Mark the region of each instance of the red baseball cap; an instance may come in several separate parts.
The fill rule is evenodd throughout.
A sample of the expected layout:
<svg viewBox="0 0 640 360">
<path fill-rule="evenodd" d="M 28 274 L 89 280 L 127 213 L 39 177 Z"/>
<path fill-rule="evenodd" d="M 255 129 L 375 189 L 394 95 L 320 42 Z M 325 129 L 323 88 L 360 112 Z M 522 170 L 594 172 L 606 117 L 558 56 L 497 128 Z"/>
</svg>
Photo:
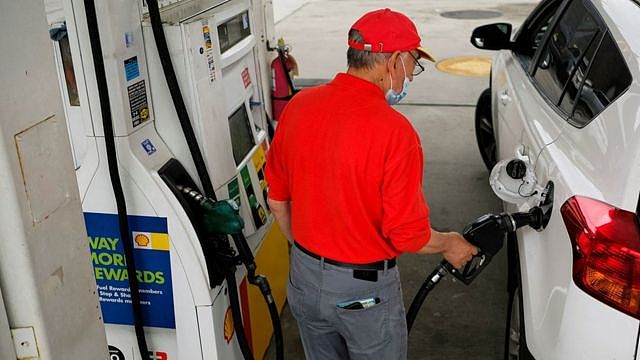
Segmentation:
<svg viewBox="0 0 640 360">
<path fill-rule="evenodd" d="M 357 30 L 363 37 L 365 43 L 359 43 L 349 40 L 348 43 L 349 47 L 359 50 L 382 53 L 391 53 L 397 51 L 406 51 L 417 50 L 422 58 L 435 62 L 435 58 L 421 46 L 421 40 L 414 23 L 405 15 L 387 8 L 369 12 L 364 15 L 353 24 L 352 29 Z"/>
</svg>

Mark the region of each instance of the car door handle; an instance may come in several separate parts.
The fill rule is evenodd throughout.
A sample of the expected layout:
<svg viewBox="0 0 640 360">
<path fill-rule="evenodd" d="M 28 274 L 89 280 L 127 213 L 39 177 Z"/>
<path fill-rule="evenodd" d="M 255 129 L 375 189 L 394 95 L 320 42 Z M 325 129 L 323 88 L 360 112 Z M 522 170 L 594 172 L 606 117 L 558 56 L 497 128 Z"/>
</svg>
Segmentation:
<svg viewBox="0 0 640 360">
<path fill-rule="evenodd" d="M 506 89 L 500 93 L 499 98 L 500 102 L 504 105 L 507 105 L 510 101 L 511 103 L 511 96 L 509 95 L 509 91 Z"/>
</svg>

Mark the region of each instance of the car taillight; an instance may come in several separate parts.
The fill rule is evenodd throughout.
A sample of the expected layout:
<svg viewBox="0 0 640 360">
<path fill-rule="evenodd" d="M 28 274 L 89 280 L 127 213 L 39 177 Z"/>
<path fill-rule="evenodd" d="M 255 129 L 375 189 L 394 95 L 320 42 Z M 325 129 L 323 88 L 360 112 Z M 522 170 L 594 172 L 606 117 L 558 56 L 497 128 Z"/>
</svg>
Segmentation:
<svg viewBox="0 0 640 360">
<path fill-rule="evenodd" d="M 561 208 L 561 213 L 572 243 L 574 260 L 573 267 L 573 279 L 578 286 L 593 297 L 619 310 L 636 318 L 640 319 L 640 227 L 637 215 L 596 200 L 584 197 L 574 196 L 567 200 Z"/>
</svg>

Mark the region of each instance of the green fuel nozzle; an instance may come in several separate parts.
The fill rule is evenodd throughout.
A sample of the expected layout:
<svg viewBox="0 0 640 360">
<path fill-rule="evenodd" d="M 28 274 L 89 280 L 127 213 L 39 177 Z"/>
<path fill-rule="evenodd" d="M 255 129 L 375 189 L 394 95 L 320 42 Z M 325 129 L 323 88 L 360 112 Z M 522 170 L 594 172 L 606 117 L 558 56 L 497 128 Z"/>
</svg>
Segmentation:
<svg viewBox="0 0 640 360">
<path fill-rule="evenodd" d="M 206 232 L 210 235 L 230 235 L 234 241 L 239 256 L 239 260 L 244 264 L 248 271 L 251 278 L 255 277 L 255 272 L 256 266 L 253 254 L 242 231 L 244 227 L 244 222 L 242 218 L 239 214 L 239 205 L 232 199 L 217 201 L 203 195 L 196 190 L 186 187 L 178 186 L 178 189 L 195 201 L 201 206 L 203 212 L 202 216 L 203 226 Z"/>
<path fill-rule="evenodd" d="M 191 188 L 178 185 L 177 189 L 199 204 L 203 212 L 202 217 L 204 229 L 209 234 L 214 234 L 231 235 L 241 233 L 244 227 L 244 222 L 242 218 L 239 214 L 239 206 L 235 201 L 230 199 L 219 201 L 209 198 L 203 195 L 198 191 Z"/>
<path fill-rule="evenodd" d="M 206 198 L 200 203 L 203 211 L 203 225 L 206 231 L 211 234 L 222 234 L 229 235 L 241 233 L 244 226 L 244 222 L 242 218 L 239 214 L 239 208 L 236 202 L 232 200 L 215 201 L 209 198 Z"/>
</svg>

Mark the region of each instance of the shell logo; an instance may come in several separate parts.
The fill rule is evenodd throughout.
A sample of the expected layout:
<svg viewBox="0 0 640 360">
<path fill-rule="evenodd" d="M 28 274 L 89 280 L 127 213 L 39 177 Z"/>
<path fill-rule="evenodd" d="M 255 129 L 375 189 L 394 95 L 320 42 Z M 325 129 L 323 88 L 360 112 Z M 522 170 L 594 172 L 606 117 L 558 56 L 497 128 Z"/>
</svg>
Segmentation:
<svg viewBox="0 0 640 360">
<path fill-rule="evenodd" d="M 234 333 L 234 324 L 233 320 L 231 307 L 229 307 L 226 311 L 224 321 L 224 338 L 227 343 L 231 343 L 230 342 L 233 337 Z"/>
<path fill-rule="evenodd" d="M 135 243 L 140 247 L 146 247 L 150 244 L 150 240 L 148 236 L 144 234 L 140 233 L 136 235 L 134 239 Z"/>
<path fill-rule="evenodd" d="M 147 120 L 149 117 L 150 113 L 148 108 L 146 107 L 141 109 L 140 110 L 140 116 L 143 120 Z"/>
</svg>

